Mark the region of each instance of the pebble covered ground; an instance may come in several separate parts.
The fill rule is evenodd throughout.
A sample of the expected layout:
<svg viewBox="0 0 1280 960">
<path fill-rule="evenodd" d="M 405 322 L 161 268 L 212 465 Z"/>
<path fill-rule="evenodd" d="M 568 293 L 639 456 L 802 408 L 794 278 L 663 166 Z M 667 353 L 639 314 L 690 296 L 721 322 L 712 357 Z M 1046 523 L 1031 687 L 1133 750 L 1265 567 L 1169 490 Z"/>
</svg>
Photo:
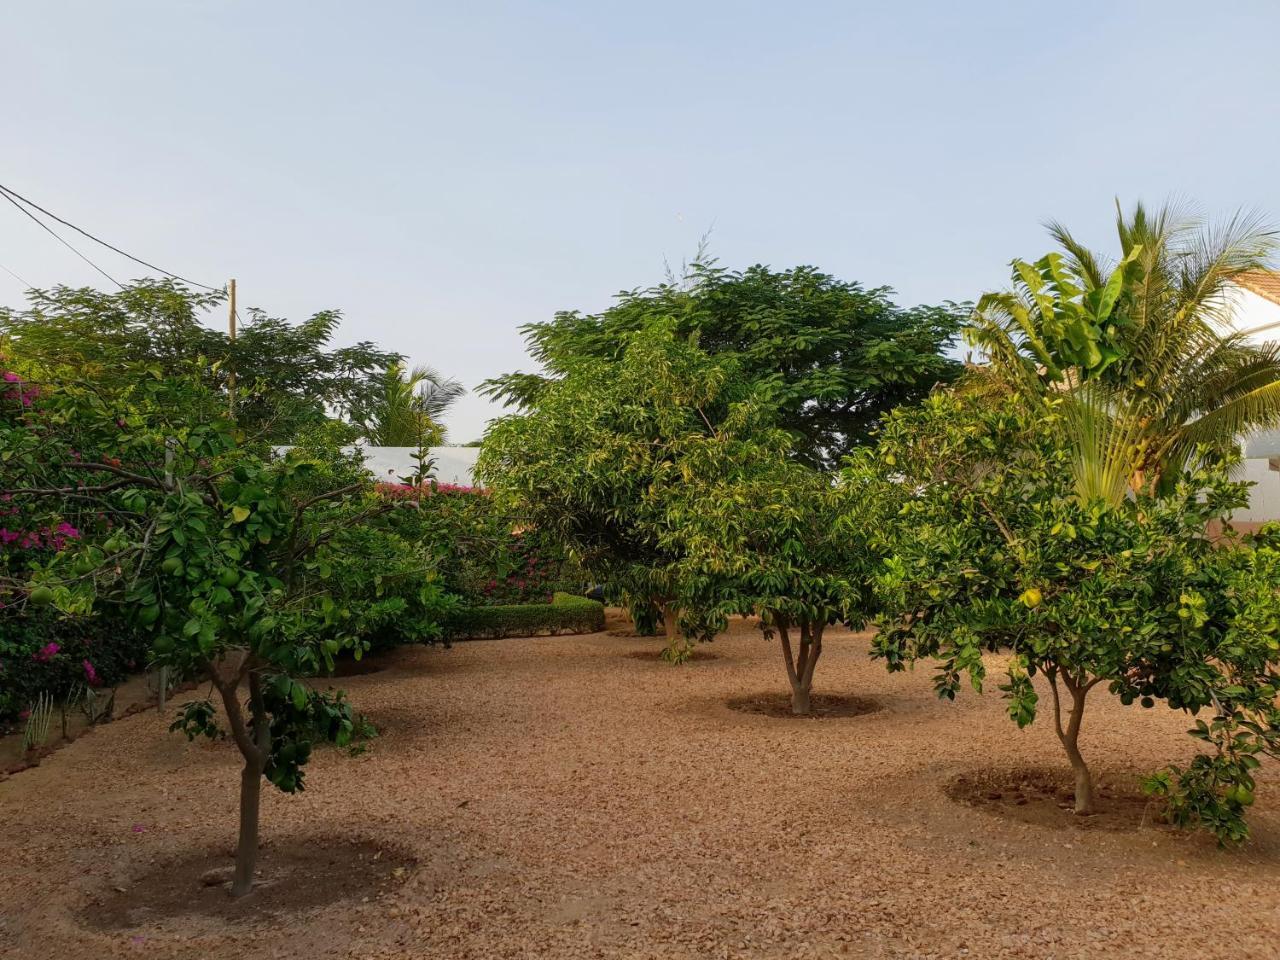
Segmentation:
<svg viewBox="0 0 1280 960">
<path fill-rule="evenodd" d="M 363 756 L 325 749 L 312 760 L 306 792 L 292 797 L 264 788 L 262 902 L 227 912 L 223 891 L 198 887 L 198 869 L 227 862 L 234 836 L 238 762 L 231 744 L 186 743 L 152 710 L 97 729 L 0 786 L 0 956 L 198 958 L 812 958 L 1275 958 L 1280 952 L 1280 786 L 1272 777 L 1259 787 L 1251 846 L 1235 853 L 1149 822 L 1141 803 L 1133 822 L 1099 828 L 1060 810 L 1051 798 L 975 805 L 952 799 L 960 782 L 990 782 L 997 798 L 1005 769 L 1052 781 L 1065 763 L 1048 718 L 1019 732 L 995 691 L 936 701 L 927 668 L 893 676 L 867 657 L 867 638 L 831 630 L 816 678 L 819 691 L 875 699 L 875 712 L 805 721 L 733 711 L 725 702 L 786 688 L 779 651 L 745 623 L 709 648 L 717 655 L 679 668 L 636 655 L 658 641 L 609 635 L 507 640 L 392 651 L 381 670 L 340 681 L 383 732 Z M 1081 743 L 1105 781 L 1131 793 L 1135 775 L 1192 753 L 1186 718 L 1165 709 L 1141 711 L 1095 693 Z M 275 860 L 302 863 L 298 890 L 271 884 Z M 120 909 L 139 890 L 158 900 L 122 917 Z M 296 894 L 301 905 L 281 907 L 271 898 Z"/>
</svg>

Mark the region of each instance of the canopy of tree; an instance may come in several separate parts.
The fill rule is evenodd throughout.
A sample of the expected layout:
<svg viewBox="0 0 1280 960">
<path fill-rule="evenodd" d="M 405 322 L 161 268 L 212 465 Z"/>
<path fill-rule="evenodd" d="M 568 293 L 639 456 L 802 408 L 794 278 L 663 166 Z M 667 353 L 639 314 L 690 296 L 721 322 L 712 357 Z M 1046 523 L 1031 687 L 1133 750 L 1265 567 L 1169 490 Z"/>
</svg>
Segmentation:
<svg viewBox="0 0 1280 960">
<path fill-rule="evenodd" d="M 694 261 L 686 280 L 622 293 L 615 305 L 595 316 L 563 311 L 552 320 L 523 327 L 530 355 L 544 367 L 545 375 L 512 373 L 487 382 L 489 395 L 525 408 L 534 404 L 549 382 L 565 376 L 579 359 L 620 360 L 629 335 L 655 319 L 670 319 L 677 335 L 696 336 L 699 347 L 719 359 L 732 361 L 741 377 L 769 382 L 781 412 L 780 425 L 794 435 L 793 457 L 812 465 L 831 466 L 865 439 L 880 417 L 895 406 L 918 401 L 936 384 L 954 380 L 962 365 L 944 355 L 968 309 L 954 304 L 903 309 L 892 303 L 888 288 L 865 289 L 804 266 L 778 272 L 759 265 L 735 273 L 706 262 Z"/>
<path fill-rule="evenodd" d="M 225 329 L 207 327 L 200 317 L 225 300 L 221 292 L 196 292 L 172 281 L 140 281 L 115 293 L 67 287 L 31 291 L 27 310 L 0 309 L 0 331 L 12 359 L 27 366 L 36 365 L 49 376 L 72 370 L 76 376 L 124 389 L 142 367 L 168 376 L 189 370 L 201 359 L 206 386 L 225 396 L 234 374 L 237 424 L 249 434 L 281 444 L 294 441 L 301 431 L 319 426 L 334 416 L 346 420 L 375 405 L 383 385 L 383 371 L 402 358 L 367 341 L 346 347 L 330 346 L 342 317 L 337 311 L 324 311 L 297 325 L 250 309 L 233 342 Z"/>
</svg>

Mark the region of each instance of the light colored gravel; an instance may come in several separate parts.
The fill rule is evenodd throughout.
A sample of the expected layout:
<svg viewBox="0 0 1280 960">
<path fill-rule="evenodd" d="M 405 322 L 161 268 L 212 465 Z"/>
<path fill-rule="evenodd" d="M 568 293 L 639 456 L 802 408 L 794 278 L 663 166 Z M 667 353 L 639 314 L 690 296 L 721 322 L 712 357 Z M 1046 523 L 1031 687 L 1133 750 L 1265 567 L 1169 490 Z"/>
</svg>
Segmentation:
<svg viewBox="0 0 1280 960">
<path fill-rule="evenodd" d="M 718 658 L 676 668 L 627 656 L 656 642 L 608 636 L 519 639 L 395 651 L 386 670 L 341 682 L 384 732 L 368 754 L 355 758 L 325 750 L 312 762 L 308 790 L 295 798 L 264 790 L 263 837 L 270 843 L 364 838 L 417 857 L 418 866 L 393 893 L 297 915 L 238 924 L 193 917 L 116 932 L 94 931 L 79 918 L 91 899 L 170 858 L 232 843 L 237 761 L 232 745 L 188 745 L 152 711 L 101 728 L 0 786 L 0 954 L 4 956 L 204 958 L 786 957 L 1275 958 L 1280 934 L 1280 783 L 1260 789 L 1251 847 L 1225 854 L 1205 840 L 1151 827 L 1118 831 L 1037 825 L 957 804 L 942 792 L 953 777 L 996 764 L 1063 765 L 1049 722 L 1018 732 L 994 694 L 937 702 L 926 669 L 893 677 L 866 657 L 867 639 L 832 632 L 817 677 L 819 691 L 876 697 L 884 709 L 859 717 L 796 721 L 731 712 L 724 700 L 785 687 L 780 655 L 744 624 L 713 646 Z M 1124 708 L 1101 695 L 1088 718 L 1082 745 L 1100 769 L 1137 774 L 1192 752 L 1181 714 Z"/>
</svg>

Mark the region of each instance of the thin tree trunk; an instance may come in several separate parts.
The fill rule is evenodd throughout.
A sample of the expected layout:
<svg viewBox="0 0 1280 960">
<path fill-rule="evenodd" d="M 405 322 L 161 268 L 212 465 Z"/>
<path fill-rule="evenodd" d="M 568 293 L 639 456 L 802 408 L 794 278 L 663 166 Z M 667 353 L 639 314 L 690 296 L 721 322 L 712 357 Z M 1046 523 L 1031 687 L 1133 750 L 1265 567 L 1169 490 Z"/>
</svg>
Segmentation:
<svg viewBox="0 0 1280 960">
<path fill-rule="evenodd" d="M 239 815 L 239 830 L 234 874 L 231 889 L 232 897 L 241 897 L 252 890 L 259 840 L 259 828 L 262 770 L 259 765 L 246 760 L 241 776 Z"/>
<path fill-rule="evenodd" d="M 239 827 L 235 866 L 231 889 L 232 896 L 237 897 L 247 894 L 252 889 L 258 848 L 261 786 L 263 773 L 270 746 L 270 728 L 261 689 L 261 679 L 258 671 L 249 671 L 252 732 L 246 723 L 238 697 L 239 675 L 226 680 L 215 679 L 215 684 L 221 695 L 232 736 L 244 759 L 241 777 L 239 812 Z"/>
<path fill-rule="evenodd" d="M 1062 675 L 1063 683 L 1071 697 L 1071 710 L 1064 726 L 1062 715 L 1062 706 L 1057 683 L 1057 670 L 1048 673 L 1053 695 L 1056 731 L 1071 764 L 1075 779 L 1074 810 L 1077 815 L 1089 815 L 1094 813 L 1094 791 L 1091 773 L 1078 747 L 1078 739 L 1088 691 L 1097 681 L 1075 681 L 1065 671 Z"/>
</svg>

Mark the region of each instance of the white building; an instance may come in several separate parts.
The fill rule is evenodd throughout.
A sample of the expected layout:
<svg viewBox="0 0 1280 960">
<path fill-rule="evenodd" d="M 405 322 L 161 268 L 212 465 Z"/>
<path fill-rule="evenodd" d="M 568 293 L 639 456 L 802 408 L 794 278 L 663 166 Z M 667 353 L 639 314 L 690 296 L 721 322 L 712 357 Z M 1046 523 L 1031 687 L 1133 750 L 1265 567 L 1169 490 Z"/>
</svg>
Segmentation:
<svg viewBox="0 0 1280 960">
<path fill-rule="evenodd" d="M 1230 319 L 1229 326 L 1234 331 L 1243 333 L 1252 341 L 1259 343 L 1280 340 L 1280 271 L 1251 271 L 1237 276 L 1229 288 Z M 1248 508 L 1237 512 L 1234 519 L 1238 524 L 1254 524 L 1269 520 L 1280 520 L 1280 430 L 1258 431 L 1245 439 L 1242 478 L 1254 483 Z"/>
</svg>

